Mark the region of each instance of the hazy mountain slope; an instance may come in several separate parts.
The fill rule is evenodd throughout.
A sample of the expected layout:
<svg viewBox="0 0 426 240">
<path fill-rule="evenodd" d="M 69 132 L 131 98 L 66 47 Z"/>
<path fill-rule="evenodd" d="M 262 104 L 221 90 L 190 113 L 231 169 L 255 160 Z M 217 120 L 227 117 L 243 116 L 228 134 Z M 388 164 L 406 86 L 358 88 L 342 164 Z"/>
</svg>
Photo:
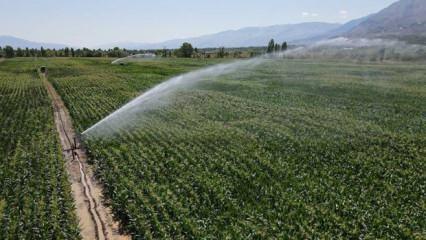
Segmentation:
<svg viewBox="0 0 426 240">
<path fill-rule="evenodd" d="M 0 36 L 0 46 L 5 47 L 3 46 L 9 45 L 15 48 L 27 48 L 25 47 L 32 48 L 39 48 L 43 46 L 45 48 L 49 48 L 54 49 L 52 48 L 58 49 L 66 47 L 67 46 L 62 44 L 46 43 L 42 43 L 29 41 L 24 39 L 18 38 L 11 36 Z"/>
<path fill-rule="evenodd" d="M 264 27 L 251 27 L 235 30 L 226 31 L 194 38 L 178 39 L 153 44 L 121 43 L 110 44 L 101 46 L 101 48 L 110 48 L 116 46 L 128 48 L 130 49 L 135 48 L 145 49 L 150 48 L 177 48 L 184 42 L 190 42 L 196 47 L 200 48 L 217 47 L 238 47 L 261 46 L 266 46 L 269 40 L 273 38 L 278 42 L 288 41 L 290 42 L 315 36 L 326 33 L 341 26 L 340 24 L 314 22 L 309 23 L 293 24 L 283 25 L 279 25 Z"/>
<path fill-rule="evenodd" d="M 350 31 L 345 35 L 349 37 L 387 38 L 393 38 L 415 43 L 421 43 L 426 44 L 426 0 L 400 0 L 376 14 L 370 17 Z"/>
<path fill-rule="evenodd" d="M 337 28 L 331 30 L 331 31 L 308 38 L 296 41 L 295 43 L 300 44 L 308 44 L 327 39 L 338 37 L 347 33 L 351 31 L 355 28 L 360 24 L 365 21 L 370 17 L 373 15 L 369 16 L 363 17 L 358 19 L 352 20 L 344 24 Z"/>
</svg>

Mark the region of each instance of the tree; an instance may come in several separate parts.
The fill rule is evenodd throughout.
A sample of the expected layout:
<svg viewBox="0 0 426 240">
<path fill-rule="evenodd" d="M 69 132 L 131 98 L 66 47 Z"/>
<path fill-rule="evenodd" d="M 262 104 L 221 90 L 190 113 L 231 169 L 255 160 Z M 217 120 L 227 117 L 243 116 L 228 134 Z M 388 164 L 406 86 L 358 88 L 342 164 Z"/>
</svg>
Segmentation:
<svg viewBox="0 0 426 240">
<path fill-rule="evenodd" d="M 32 48 L 29 50 L 31 56 L 34 57 L 38 56 L 37 55 L 37 53 L 36 49 Z"/>
<path fill-rule="evenodd" d="M 225 56 L 225 49 L 226 48 L 222 47 L 220 49 L 219 47 L 218 55 L 217 53 L 218 58 L 224 58 Z"/>
<path fill-rule="evenodd" d="M 71 57 L 75 57 L 75 53 L 73 48 L 71 48 Z"/>
<path fill-rule="evenodd" d="M 164 47 L 162 51 L 160 51 L 162 57 L 166 58 L 167 57 L 168 57 L 169 50 L 165 48 Z"/>
<path fill-rule="evenodd" d="M 274 39 L 271 39 L 268 45 L 267 49 L 267 53 L 271 53 L 273 52 L 275 47 L 275 43 Z"/>
<path fill-rule="evenodd" d="M 64 53 L 65 57 L 69 57 L 69 55 L 70 51 L 68 47 L 67 46 L 64 50 Z"/>
<path fill-rule="evenodd" d="M 275 52 L 280 52 L 281 48 L 281 46 L 277 43 L 276 42 L 274 49 Z"/>
<path fill-rule="evenodd" d="M 41 46 L 40 51 L 41 57 L 46 57 L 46 52 L 44 48 L 42 47 Z"/>
<path fill-rule="evenodd" d="M 14 51 L 13 47 L 9 46 L 5 46 L 4 51 L 6 59 L 7 58 L 13 58 L 14 56 Z"/>
<path fill-rule="evenodd" d="M 110 48 L 108 51 L 107 55 L 110 57 L 114 57 L 118 58 L 126 56 L 126 51 L 125 49 L 121 50 L 119 47 L 115 47 L 111 50 Z"/>
<path fill-rule="evenodd" d="M 24 57 L 24 53 L 21 48 L 17 48 L 16 52 L 16 56 L 19 57 Z"/>
<path fill-rule="evenodd" d="M 281 47 L 281 51 L 286 51 L 288 47 L 287 42 L 283 42 L 283 43 Z"/>
<path fill-rule="evenodd" d="M 185 43 L 184 42 L 180 48 L 179 50 L 178 48 L 178 54 L 176 54 L 180 57 L 189 58 L 192 56 L 194 50 L 192 45 L 190 43 L 186 42 Z"/>
</svg>

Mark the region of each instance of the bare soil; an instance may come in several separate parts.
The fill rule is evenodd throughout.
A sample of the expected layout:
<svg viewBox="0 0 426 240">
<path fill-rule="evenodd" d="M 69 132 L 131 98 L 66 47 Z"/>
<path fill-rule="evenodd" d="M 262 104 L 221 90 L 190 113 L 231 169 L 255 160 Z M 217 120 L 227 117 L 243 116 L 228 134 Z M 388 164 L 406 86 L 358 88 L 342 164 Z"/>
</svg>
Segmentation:
<svg viewBox="0 0 426 240">
<path fill-rule="evenodd" d="M 101 185 L 97 183 L 92 170 L 87 163 L 87 156 L 85 150 L 80 148 L 81 144 L 76 136 L 69 113 L 61 98 L 52 85 L 47 79 L 47 75 L 40 74 L 42 80 L 48 92 L 53 104 L 55 122 L 66 161 L 66 166 L 72 187 L 72 192 L 75 202 L 76 212 L 80 222 L 81 235 L 84 239 L 91 240 L 130 239 L 130 236 L 120 234 L 118 224 L 113 219 L 110 209 L 105 207 L 102 202 L 103 197 Z"/>
</svg>

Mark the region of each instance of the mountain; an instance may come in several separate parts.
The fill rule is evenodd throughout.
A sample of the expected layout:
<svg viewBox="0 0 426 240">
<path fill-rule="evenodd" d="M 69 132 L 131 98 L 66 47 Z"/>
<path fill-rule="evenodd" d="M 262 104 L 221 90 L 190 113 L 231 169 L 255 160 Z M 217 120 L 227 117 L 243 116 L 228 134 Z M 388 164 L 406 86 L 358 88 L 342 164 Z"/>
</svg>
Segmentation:
<svg viewBox="0 0 426 240">
<path fill-rule="evenodd" d="M 34 42 L 19 38 L 18 38 L 11 36 L 0 36 L 0 46 L 5 47 L 3 46 L 9 45 L 13 47 L 14 48 L 19 48 L 17 47 L 23 48 L 27 48 L 25 47 L 32 48 L 39 48 L 41 47 L 53 49 L 53 48 L 58 49 L 67 47 L 68 46 L 62 44 L 46 43 Z"/>
<path fill-rule="evenodd" d="M 426 44 L 426 0 L 401 0 L 373 15 L 343 35 L 349 37 L 377 38 L 396 39 L 406 41 L 410 43 L 417 43 Z"/>
<path fill-rule="evenodd" d="M 351 31 L 363 22 L 365 21 L 373 15 L 368 15 L 370 16 L 363 17 L 358 19 L 352 20 L 332 30 L 322 34 L 317 35 L 313 37 L 308 38 L 295 41 L 294 43 L 299 44 L 309 44 L 317 42 L 323 40 L 339 37 Z"/>
<path fill-rule="evenodd" d="M 100 48 L 111 48 L 117 46 L 132 49 L 148 49 L 171 48 L 179 48 L 183 42 L 190 42 L 195 47 L 199 48 L 222 47 L 243 47 L 266 46 L 270 39 L 273 38 L 280 43 L 284 41 L 292 42 L 301 39 L 305 39 L 329 32 L 341 26 L 340 24 L 315 22 L 311 22 L 309 23 L 292 24 L 261 27 L 249 27 L 236 30 L 231 30 L 193 38 L 169 40 L 164 42 L 151 44 L 135 43 L 117 43 L 100 46 Z"/>
</svg>

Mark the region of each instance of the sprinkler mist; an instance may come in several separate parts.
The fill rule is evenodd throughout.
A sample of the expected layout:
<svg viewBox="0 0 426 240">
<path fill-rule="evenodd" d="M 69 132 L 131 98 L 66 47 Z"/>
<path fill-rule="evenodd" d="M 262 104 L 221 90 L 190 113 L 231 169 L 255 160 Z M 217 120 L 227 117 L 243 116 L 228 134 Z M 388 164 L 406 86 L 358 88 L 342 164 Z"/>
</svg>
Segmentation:
<svg viewBox="0 0 426 240">
<path fill-rule="evenodd" d="M 329 40 L 322 41 L 306 46 L 296 48 L 282 52 L 271 54 L 267 54 L 259 57 L 246 60 L 235 61 L 230 63 L 216 65 L 195 71 L 172 78 L 156 86 L 125 105 L 102 120 L 83 132 L 83 137 L 104 137 L 109 136 L 121 130 L 126 130 L 139 119 L 144 116 L 142 113 L 166 105 L 172 101 L 171 96 L 178 91 L 187 89 L 200 82 L 214 79 L 216 77 L 227 74 L 249 67 L 253 67 L 270 59 L 291 58 L 302 58 L 306 57 L 323 59 L 329 57 L 339 58 L 346 57 L 351 59 L 355 56 L 370 57 L 371 54 L 375 55 L 386 52 L 396 52 L 402 56 L 417 56 L 419 51 L 424 52 L 424 48 L 417 45 L 411 45 L 395 41 L 358 39 L 337 38 Z M 126 61 L 134 60 L 134 58 L 119 59 L 117 62 Z"/>
<path fill-rule="evenodd" d="M 191 72 L 172 78 L 158 85 L 139 96 L 86 130 L 81 134 L 85 137 L 105 137 L 110 135 L 113 133 L 131 126 L 133 122 L 140 118 L 141 114 L 145 111 L 151 110 L 160 106 L 167 105 L 170 101 L 170 97 L 179 90 L 187 89 L 202 81 L 207 81 L 212 78 L 231 73 L 247 67 L 253 67 L 262 63 L 270 59 L 281 57 L 281 53 L 269 54 L 247 60 L 243 60 L 235 61 L 230 63 L 220 64 Z"/>
</svg>

